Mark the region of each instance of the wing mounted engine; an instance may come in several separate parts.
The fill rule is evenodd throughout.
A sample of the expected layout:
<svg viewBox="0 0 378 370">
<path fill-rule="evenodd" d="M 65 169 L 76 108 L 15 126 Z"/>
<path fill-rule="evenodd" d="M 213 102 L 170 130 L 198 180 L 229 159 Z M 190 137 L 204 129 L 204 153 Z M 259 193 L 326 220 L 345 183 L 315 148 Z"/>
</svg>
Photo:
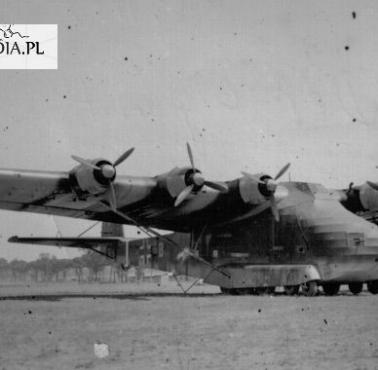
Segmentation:
<svg viewBox="0 0 378 370">
<path fill-rule="evenodd" d="M 89 160 L 76 156 L 71 157 L 80 164 L 71 170 L 70 175 L 71 186 L 77 197 L 82 200 L 86 199 L 90 194 L 95 196 L 104 194 L 110 191 L 109 202 L 112 209 L 116 209 L 116 196 L 113 183 L 116 178 L 116 167 L 128 158 L 135 149 L 131 148 L 124 153 L 115 161 L 113 163 L 103 158 Z"/>
</svg>

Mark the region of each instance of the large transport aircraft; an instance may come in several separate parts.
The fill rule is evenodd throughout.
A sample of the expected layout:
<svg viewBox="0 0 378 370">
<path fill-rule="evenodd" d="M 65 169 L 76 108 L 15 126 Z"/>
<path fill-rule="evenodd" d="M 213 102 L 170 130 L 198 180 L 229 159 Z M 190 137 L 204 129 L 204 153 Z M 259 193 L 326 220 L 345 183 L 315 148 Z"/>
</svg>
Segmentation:
<svg viewBox="0 0 378 370">
<path fill-rule="evenodd" d="M 283 286 L 288 294 L 297 294 L 301 290 L 304 295 L 314 296 L 319 284 L 327 295 L 337 294 L 341 284 L 348 284 L 351 293 L 361 293 L 364 282 L 371 293 L 378 294 L 378 183 L 368 182 L 358 186 L 351 185 L 346 189 L 327 189 L 323 185 L 304 182 L 277 182 L 290 166 L 286 164 L 274 177 L 261 173 L 254 174 L 244 173 L 242 177 L 226 182 L 207 181 L 202 173 L 195 166 L 191 147 L 187 144 L 190 166 L 178 168 L 153 177 L 117 176 L 116 167 L 129 157 L 133 150 L 129 149 L 113 163 L 104 159 L 89 160 L 72 156 L 79 164 L 68 172 L 49 172 L 8 169 L 0 169 L 0 209 L 40 213 L 102 221 L 109 223 L 134 225 L 151 237 L 151 246 L 159 256 L 159 249 L 176 256 L 169 259 L 178 273 L 183 273 L 204 279 L 207 283 L 218 285 L 225 294 L 250 294 L 266 291 L 273 291 L 275 287 Z M 96 248 L 92 242 L 85 244 L 117 261 L 117 243 L 104 250 L 103 245 Z M 169 236 L 160 234 L 155 228 L 173 231 Z M 41 237 L 33 241 L 42 244 Z M 54 238 L 47 238 L 55 246 Z M 21 241 L 15 237 L 12 241 Z"/>
</svg>

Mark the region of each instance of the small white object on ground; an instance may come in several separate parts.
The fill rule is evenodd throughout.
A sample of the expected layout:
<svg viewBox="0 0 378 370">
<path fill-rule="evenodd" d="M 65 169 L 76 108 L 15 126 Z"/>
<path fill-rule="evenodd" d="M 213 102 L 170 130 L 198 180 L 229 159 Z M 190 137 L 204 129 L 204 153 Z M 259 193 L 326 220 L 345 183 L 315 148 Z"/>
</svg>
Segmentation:
<svg viewBox="0 0 378 370">
<path fill-rule="evenodd" d="M 108 345 L 104 343 L 103 343 L 98 342 L 94 343 L 94 352 L 97 358 L 107 358 L 105 357 L 109 356 L 109 347 Z"/>
</svg>

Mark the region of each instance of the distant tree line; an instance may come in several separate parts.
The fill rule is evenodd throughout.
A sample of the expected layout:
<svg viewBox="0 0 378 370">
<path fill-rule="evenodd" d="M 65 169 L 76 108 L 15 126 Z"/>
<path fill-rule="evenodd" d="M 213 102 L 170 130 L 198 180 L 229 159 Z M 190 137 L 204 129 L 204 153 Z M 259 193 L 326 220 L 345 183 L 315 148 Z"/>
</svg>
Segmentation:
<svg viewBox="0 0 378 370">
<path fill-rule="evenodd" d="M 114 275 L 114 280 L 124 281 L 124 271 L 116 267 L 113 263 L 102 256 L 92 251 L 89 251 L 82 256 L 71 259 L 59 259 L 47 253 L 40 254 L 38 259 L 33 261 L 27 262 L 20 259 L 15 259 L 9 262 L 5 258 L 0 258 L 0 281 L 32 281 L 39 282 L 66 281 L 68 273 L 73 280 L 82 281 L 85 274 L 85 279 L 91 281 L 98 281 L 101 273 L 106 266 L 112 266 L 112 270 Z"/>
</svg>

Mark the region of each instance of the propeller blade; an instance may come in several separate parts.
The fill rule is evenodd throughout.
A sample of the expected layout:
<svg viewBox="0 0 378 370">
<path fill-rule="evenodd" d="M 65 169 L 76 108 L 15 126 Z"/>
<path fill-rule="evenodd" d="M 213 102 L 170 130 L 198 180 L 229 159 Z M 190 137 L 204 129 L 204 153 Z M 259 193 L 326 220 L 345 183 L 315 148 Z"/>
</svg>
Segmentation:
<svg viewBox="0 0 378 370">
<path fill-rule="evenodd" d="M 187 147 L 188 154 L 190 161 L 193 171 L 195 170 L 194 160 L 193 157 L 192 151 L 189 143 L 188 142 L 186 143 Z"/>
<path fill-rule="evenodd" d="M 372 188 L 377 191 L 378 191 L 378 183 L 374 183 L 370 181 L 367 181 L 367 184 Z"/>
<path fill-rule="evenodd" d="M 290 167 L 290 163 L 287 163 L 277 174 L 274 179 L 275 181 L 279 179 L 288 169 Z"/>
<path fill-rule="evenodd" d="M 185 188 L 184 189 L 177 197 L 174 204 L 175 207 L 179 206 L 188 196 L 192 191 L 193 189 L 193 185 L 190 185 Z"/>
<path fill-rule="evenodd" d="M 97 170 L 101 170 L 101 168 L 93 164 L 87 160 L 82 158 L 75 155 L 71 155 L 71 158 L 83 165 Z"/>
<path fill-rule="evenodd" d="M 275 200 L 274 195 L 270 197 L 270 200 L 272 213 L 277 223 L 278 221 L 279 223 L 279 219 L 280 219 L 278 210 L 277 205 Z"/>
<path fill-rule="evenodd" d="M 222 193 L 227 193 L 229 189 L 227 185 L 223 183 L 217 182 L 205 181 L 204 184 L 210 188 L 220 191 Z"/>
<path fill-rule="evenodd" d="M 111 210 L 113 211 L 117 210 L 117 205 L 115 189 L 113 183 L 110 183 L 110 187 L 109 202 Z"/>
<path fill-rule="evenodd" d="M 132 154 L 135 149 L 136 148 L 132 147 L 122 154 L 113 164 L 114 167 L 118 166 L 120 164 L 124 161 Z"/>
</svg>

